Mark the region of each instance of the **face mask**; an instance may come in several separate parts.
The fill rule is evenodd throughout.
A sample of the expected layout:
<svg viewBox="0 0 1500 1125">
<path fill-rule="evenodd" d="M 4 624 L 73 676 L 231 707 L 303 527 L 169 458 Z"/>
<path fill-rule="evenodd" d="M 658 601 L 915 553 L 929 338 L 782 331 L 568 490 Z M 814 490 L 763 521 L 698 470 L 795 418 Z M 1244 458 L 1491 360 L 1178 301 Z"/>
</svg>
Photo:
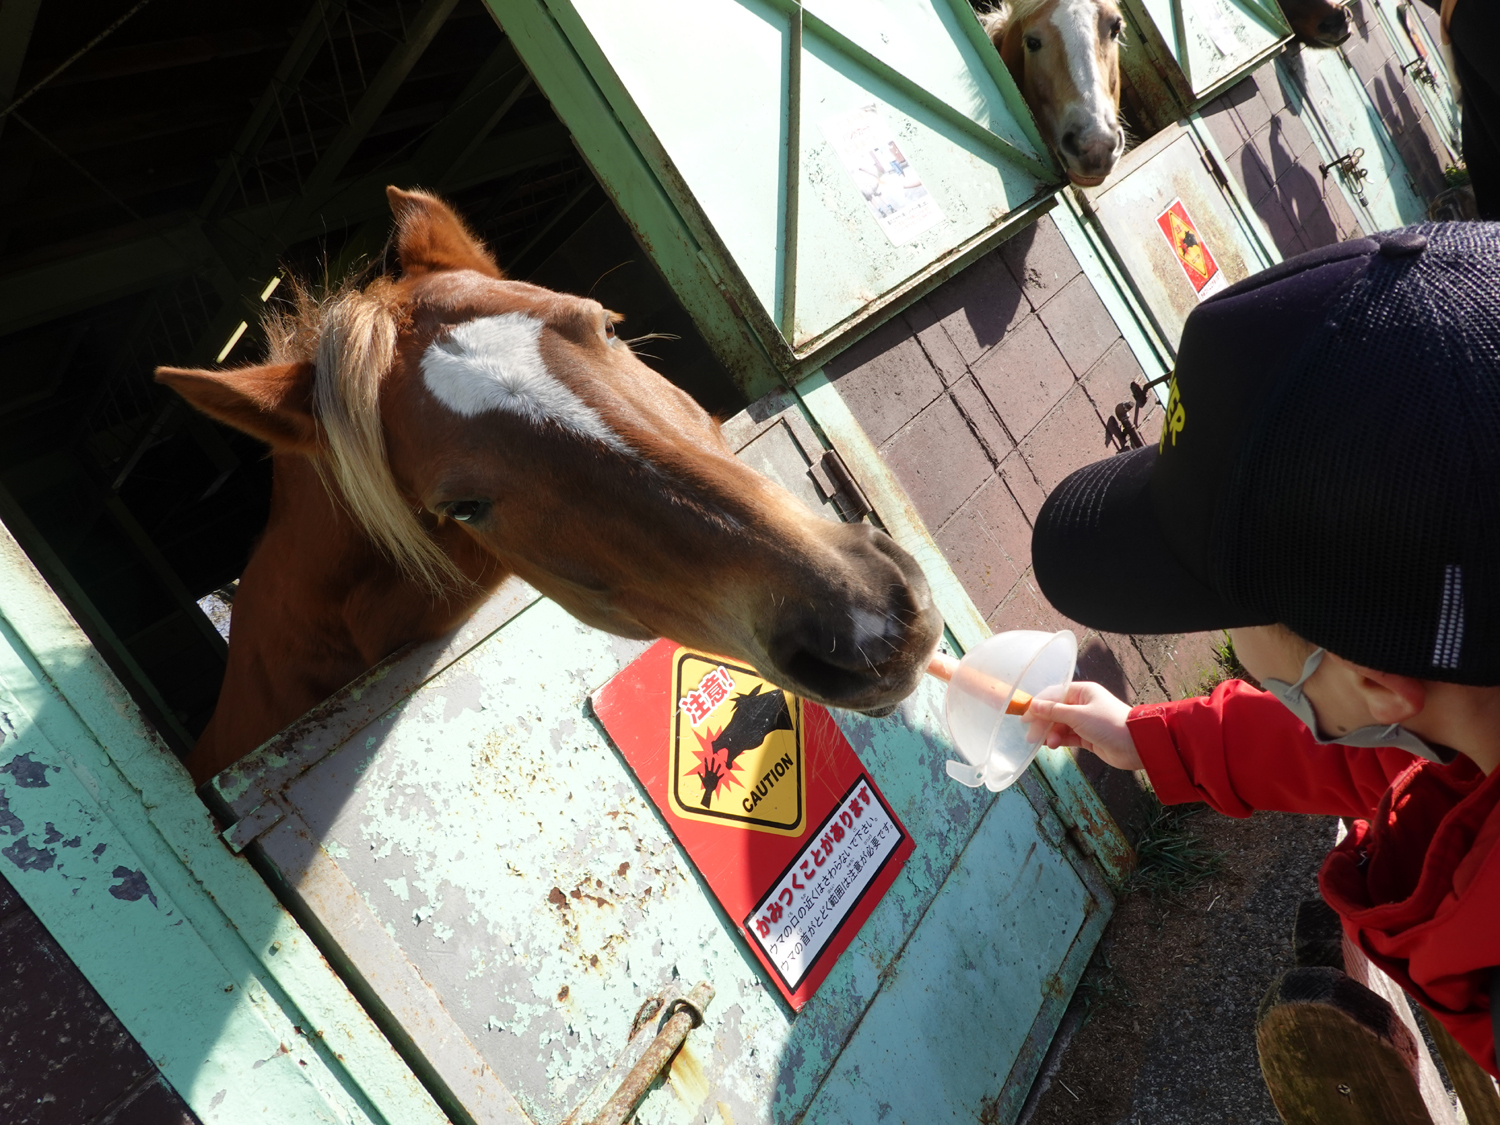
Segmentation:
<svg viewBox="0 0 1500 1125">
<path fill-rule="evenodd" d="M 1325 649 L 1317 648 L 1306 660 L 1299 680 L 1292 684 L 1269 678 L 1262 681 L 1263 688 L 1275 697 L 1305 725 L 1318 744 L 1336 744 L 1360 747 L 1397 747 L 1422 758 L 1444 764 L 1454 760 L 1455 752 L 1447 747 L 1432 747 L 1419 737 L 1398 724 L 1386 726 L 1365 726 L 1334 738 L 1324 738 L 1319 731 L 1313 706 L 1303 693 L 1303 685 L 1318 668 L 1325 654 Z"/>
</svg>

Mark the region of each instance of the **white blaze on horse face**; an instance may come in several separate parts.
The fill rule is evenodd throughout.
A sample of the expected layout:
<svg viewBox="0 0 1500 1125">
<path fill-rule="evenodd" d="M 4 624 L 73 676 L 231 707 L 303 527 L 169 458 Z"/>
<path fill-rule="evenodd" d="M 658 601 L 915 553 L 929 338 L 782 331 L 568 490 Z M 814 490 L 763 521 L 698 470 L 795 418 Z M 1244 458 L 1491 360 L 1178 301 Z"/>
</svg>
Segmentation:
<svg viewBox="0 0 1500 1125">
<path fill-rule="evenodd" d="M 1123 145 L 1123 136 L 1118 123 L 1118 113 L 1099 59 L 1099 27 L 1100 5 L 1094 0 L 1059 0 L 1050 18 L 1061 39 L 1077 99 L 1063 106 L 1058 116 L 1060 138 L 1075 133 L 1078 153 L 1062 153 L 1065 160 L 1085 165 L 1088 175 L 1101 175 L 1111 167 Z"/>
<path fill-rule="evenodd" d="M 548 368 L 538 344 L 546 322 L 518 311 L 490 317 L 480 317 L 455 326 L 428 346 L 420 360 L 425 386 L 445 407 L 466 418 L 490 411 L 509 413 L 537 425 L 553 424 L 622 453 L 630 451 L 593 408 L 587 405 Z"/>
</svg>

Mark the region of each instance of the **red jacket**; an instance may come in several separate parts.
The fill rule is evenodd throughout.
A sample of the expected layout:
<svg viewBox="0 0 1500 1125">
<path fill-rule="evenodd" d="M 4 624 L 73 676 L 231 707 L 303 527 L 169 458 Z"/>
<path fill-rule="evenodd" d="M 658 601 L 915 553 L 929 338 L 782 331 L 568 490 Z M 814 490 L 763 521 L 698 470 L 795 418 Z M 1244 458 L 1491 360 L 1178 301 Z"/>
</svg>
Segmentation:
<svg viewBox="0 0 1500 1125">
<path fill-rule="evenodd" d="M 1160 801 L 1169 804 L 1202 801 L 1222 813 L 1243 818 L 1258 809 L 1356 817 L 1354 828 L 1326 859 L 1319 875 L 1322 898 L 1341 915 L 1347 936 L 1379 967 L 1440 1020 L 1469 1054 L 1495 1076 L 1497 1069 L 1489 999 L 1490 969 L 1500 965 L 1500 818 L 1500 769 L 1487 777 L 1465 756 L 1444 767 L 1400 751 L 1317 744 L 1304 725 L 1271 695 L 1231 680 L 1206 697 L 1133 708 L 1127 725 Z"/>
</svg>

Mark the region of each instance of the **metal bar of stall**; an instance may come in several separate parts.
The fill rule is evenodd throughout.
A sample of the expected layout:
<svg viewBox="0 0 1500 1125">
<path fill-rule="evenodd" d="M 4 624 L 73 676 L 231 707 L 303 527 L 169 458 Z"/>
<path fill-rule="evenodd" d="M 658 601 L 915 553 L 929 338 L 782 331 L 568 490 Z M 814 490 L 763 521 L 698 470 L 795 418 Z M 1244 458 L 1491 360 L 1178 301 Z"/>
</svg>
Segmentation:
<svg viewBox="0 0 1500 1125">
<path fill-rule="evenodd" d="M 795 338 L 801 163 L 801 70 L 803 47 L 802 10 L 799 6 L 791 17 L 789 32 L 785 157 L 786 167 L 781 271 L 782 281 L 780 320 L 781 332 L 788 342 L 795 344 Z"/>
<path fill-rule="evenodd" d="M 684 998 L 680 998 L 671 1005 L 675 1009 L 652 1043 L 628 1074 L 622 1083 L 590 1125 L 624 1125 L 661 1072 L 667 1068 L 690 1030 L 702 1025 L 704 1013 L 716 992 L 708 982 L 701 982 Z"/>
</svg>

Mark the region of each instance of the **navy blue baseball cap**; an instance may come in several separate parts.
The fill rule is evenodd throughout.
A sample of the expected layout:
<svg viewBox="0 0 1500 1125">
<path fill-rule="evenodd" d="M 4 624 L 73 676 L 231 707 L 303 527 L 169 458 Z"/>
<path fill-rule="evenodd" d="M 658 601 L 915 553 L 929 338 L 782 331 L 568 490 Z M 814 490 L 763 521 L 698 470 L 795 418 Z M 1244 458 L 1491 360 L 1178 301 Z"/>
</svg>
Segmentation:
<svg viewBox="0 0 1500 1125">
<path fill-rule="evenodd" d="M 1315 250 L 1272 267 L 1202 302 L 1185 323 L 1160 442 L 1075 471 L 1050 494 L 1037 517 L 1032 547 L 1036 578 L 1047 599 L 1063 614 L 1092 628 L 1123 633 L 1170 633 L 1277 623 L 1357 664 L 1421 678 L 1479 685 L 1500 684 L 1500 223 L 1426 224 Z"/>
</svg>

